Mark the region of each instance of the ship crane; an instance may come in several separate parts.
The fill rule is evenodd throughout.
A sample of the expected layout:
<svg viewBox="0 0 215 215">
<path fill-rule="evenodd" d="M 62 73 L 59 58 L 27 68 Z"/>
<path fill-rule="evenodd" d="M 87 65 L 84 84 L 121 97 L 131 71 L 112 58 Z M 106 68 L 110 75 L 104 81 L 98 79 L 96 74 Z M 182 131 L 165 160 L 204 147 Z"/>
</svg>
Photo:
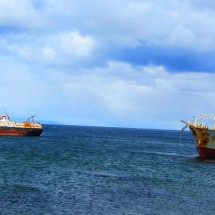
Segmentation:
<svg viewBox="0 0 215 215">
<path fill-rule="evenodd" d="M 31 118 L 32 120 L 30 121 L 34 122 L 34 117 L 37 115 L 34 115 L 28 118 L 28 121 L 29 123 Z"/>
</svg>

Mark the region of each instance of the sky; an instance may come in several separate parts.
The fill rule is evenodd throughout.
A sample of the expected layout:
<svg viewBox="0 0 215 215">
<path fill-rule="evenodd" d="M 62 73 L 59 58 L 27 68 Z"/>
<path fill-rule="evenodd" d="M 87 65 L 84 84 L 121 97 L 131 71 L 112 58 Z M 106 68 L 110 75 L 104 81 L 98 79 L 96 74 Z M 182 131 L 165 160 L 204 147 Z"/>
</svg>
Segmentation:
<svg viewBox="0 0 215 215">
<path fill-rule="evenodd" d="M 215 114 L 215 0 L 209 0 L 78 0 L 0 0 L 0 92 L 2 111 L 4 116 L 4 106 L 11 118 L 26 118 L 36 113 L 38 120 L 58 122 L 63 124 L 76 125 L 164 129 L 179 129 L 183 126 L 178 119 L 192 120 L 194 115 L 198 116 L 202 113 Z"/>
</svg>

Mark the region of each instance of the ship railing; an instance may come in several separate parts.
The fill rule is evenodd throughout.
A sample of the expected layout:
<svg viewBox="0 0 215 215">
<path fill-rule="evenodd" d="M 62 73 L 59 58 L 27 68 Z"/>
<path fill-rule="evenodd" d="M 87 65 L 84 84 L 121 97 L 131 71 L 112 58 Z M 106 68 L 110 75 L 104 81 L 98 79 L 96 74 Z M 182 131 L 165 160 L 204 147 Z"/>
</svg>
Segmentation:
<svg viewBox="0 0 215 215">
<path fill-rule="evenodd" d="M 197 123 L 202 127 L 206 128 L 207 130 L 210 126 L 211 129 L 215 130 L 215 115 L 210 114 L 206 114 L 202 113 L 201 115 L 200 113 L 200 117 L 201 123 L 199 123 L 197 122 L 197 118 L 195 116 L 194 119 L 195 117 L 195 122 Z M 206 121 L 209 123 L 209 127 L 207 124 L 205 124 L 204 120 L 208 120 Z"/>
</svg>

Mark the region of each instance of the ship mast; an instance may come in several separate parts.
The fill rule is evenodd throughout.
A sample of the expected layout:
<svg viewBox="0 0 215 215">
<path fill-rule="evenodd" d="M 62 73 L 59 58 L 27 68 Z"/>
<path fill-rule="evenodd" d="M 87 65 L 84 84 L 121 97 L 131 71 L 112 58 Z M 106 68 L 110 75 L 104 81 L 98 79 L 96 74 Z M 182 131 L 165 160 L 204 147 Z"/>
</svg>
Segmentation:
<svg viewBox="0 0 215 215">
<path fill-rule="evenodd" d="M 10 120 L 10 118 L 6 111 L 5 107 L 3 107 L 4 109 L 7 120 Z"/>
</svg>

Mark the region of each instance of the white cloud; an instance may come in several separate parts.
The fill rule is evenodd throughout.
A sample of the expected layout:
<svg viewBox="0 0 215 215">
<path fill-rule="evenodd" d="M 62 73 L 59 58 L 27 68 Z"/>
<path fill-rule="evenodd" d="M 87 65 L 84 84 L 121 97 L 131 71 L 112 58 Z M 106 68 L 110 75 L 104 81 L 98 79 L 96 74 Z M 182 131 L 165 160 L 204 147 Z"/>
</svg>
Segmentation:
<svg viewBox="0 0 215 215">
<path fill-rule="evenodd" d="M 42 29 L 50 35 L 53 34 L 66 34 L 61 36 L 61 45 L 67 44 L 68 40 L 77 41 L 78 45 L 83 39 L 78 38 L 80 32 L 93 38 L 97 38 L 100 43 L 113 43 L 125 46 L 133 47 L 145 44 L 152 46 L 163 46 L 184 47 L 190 49 L 201 51 L 212 51 L 215 47 L 215 31 L 213 27 L 215 24 L 215 14 L 212 9 L 213 1 L 207 0 L 204 4 L 200 1 L 191 1 L 168 0 L 164 2 L 160 0 L 153 1 L 147 0 L 142 1 L 138 0 L 133 0 L 105 1 L 96 0 L 90 3 L 86 0 L 69 2 L 61 1 L 42 1 L 20 0 L 18 5 L 16 0 L 0 0 L 0 25 L 3 27 L 12 26 L 23 27 L 27 29 Z M 76 35 L 68 35 L 72 28 L 77 30 Z M 68 46 L 74 48 L 74 42 Z M 80 49 L 81 54 L 87 50 Z M 39 9 L 34 5 L 42 5 Z M 84 38 L 85 43 L 88 38 Z M 39 33 L 38 37 L 42 36 Z M 87 45 L 90 45 L 88 40 Z"/>
<path fill-rule="evenodd" d="M 147 0 L 142 1 L 138 0 L 103 1 L 97 0 L 90 3 L 88 1 L 82 0 L 83 1 L 63 2 L 56 1 L 46 2 L 46 6 L 41 12 L 44 16 L 48 13 L 52 17 L 55 22 L 55 26 L 62 30 L 64 28 L 73 28 L 97 38 L 101 43 L 105 42 L 109 44 L 111 43 L 132 47 L 138 46 L 145 44 L 152 46 L 165 46 L 183 47 L 200 51 L 210 51 L 214 49 L 215 45 L 215 32 L 212 26 L 215 24 L 215 15 L 212 10 L 207 10 L 212 3 L 212 2 L 208 0 L 203 7 L 201 1 L 189 1 L 169 0 L 164 2 L 160 0 L 153 1 Z M 50 22 L 50 28 L 54 27 Z M 179 33 L 179 37 L 176 37 L 177 33 Z M 198 48 L 195 44 L 198 43 Z"/>
<path fill-rule="evenodd" d="M 82 64 L 86 61 L 90 60 L 95 52 L 96 47 L 96 43 L 94 38 L 90 36 L 86 36 L 82 35 L 79 32 L 73 31 L 70 32 L 64 32 L 59 34 L 51 35 L 48 36 L 44 38 L 43 42 L 46 46 L 43 49 L 43 53 L 46 54 L 45 57 L 44 55 L 46 61 L 47 58 L 47 51 L 49 50 L 49 55 L 51 54 L 52 61 L 53 65 L 56 64 L 63 64 L 61 65 L 70 64 L 68 65 L 78 64 L 80 61 Z M 44 49 L 45 48 L 46 52 L 44 53 Z M 48 46 L 48 50 L 47 49 Z"/>
<path fill-rule="evenodd" d="M 75 31 L 66 32 L 48 35 L 28 34 L 25 33 L 16 35 L 17 34 L 11 34 L 4 37 L 0 39 L 0 45 L 4 51 L 10 54 L 14 55 L 20 59 L 29 62 L 36 62 L 41 64 L 52 63 L 54 67 L 57 64 L 63 65 L 68 64 L 78 64 L 79 61 L 83 62 L 90 59 L 92 57 L 96 47 L 96 43 L 94 39 L 90 36 L 82 36 L 79 32 Z"/>
<path fill-rule="evenodd" d="M 51 60 L 51 61 L 55 60 L 57 55 L 54 49 L 53 49 L 49 47 L 44 47 L 42 51 L 42 55 L 45 61 L 47 61 Z"/>
<path fill-rule="evenodd" d="M 91 70 L 83 70 L 78 73 L 61 73 L 54 71 L 49 73 L 49 78 L 55 85 L 60 93 L 60 98 L 57 98 L 55 107 L 57 112 L 58 106 L 63 100 L 65 114 L 66 113 L 70 116 L 65 118 L 61 118 L 62 121 L 75 124 L 104 125 L 114 126 L 114 123 L 122 126 L 151 127 L 175 128 L 180 127 L 178 120 L 181 117 L 188 120 L 194 115 L 204 112 L 212 113 L 215 107 L 215 103 L 211 101 L 211 97 L 215 96 L 215 87 L 212 85 L 215 80 L 215 76 L 204 73 L 177 73 L 173 74 L 161 67 L 136 67 L 118 62 L 110 62 L 106 67 L 102 67 Z"/>
<path fill-rule="evenodd" d="M 94 47 L 95 44 L 94 39 L 88 36 L 83 36 L 81 35 L 77 32 L 70 32 L 68 33 L 67 33 L 59 35 L 59 46 L 64 50 L 62 51 L 69 54 L 67 55 L 70 55 L 80 57 L 85 57 L 90 55 Z M 58 38 L 57 39 L 58 41 Z"/>
<path fill-rule="evenodd" d="M 25 107 L 27 112 L 35 109 L 40 112 L 43 118 L 75 124 L 151 127 L 177 127 L 177 118 L 182 117 L 186 118 L 194 114 L 204 112 L 213 112 L 215 105 L 212 100 L 215 95 L 214 83 L 215 79 L 213 74 L 189 72 L 169 72 L 160 62 L 161 66 L 153 65 L 153 58 L 150 66 L 143 65 L 138 67 L 128 63 L 114 61 L 114 55 L 120 53 L 122 47 L 136 47 L 141 46 L 166 47 L 176 49 L 181 47 L 195 52 L 212 53 L 215 47 L 215 15 L 212 1 L 207 0 L 203 6 L 201 1 L 157 0 L 132 0 L 106 1 L 96 0 L 91 2 L 84 0 L 79 1 L 33 0 L 22 0 L 18 2 L 14 0 L 0 0 L 0 66 L 1 80 L 0 85 L 1 89 L 0 94 L 5 106 L 15 112 Z M 114 49 L 116 53 L 109 51 Z M 107 66 L 103 64 L 108 61 Z"/>
<path fill-rule="evenodd" d="M 79 69 L 80 72 L 54 69 L 44 69 L 39 66 L 27 66 L 11 57 L 4 58 L 1 55 L 0 68 L 1 73 L 0 92 L 2 103 L 12 115 L 18 117 L 33 114 L 37 114 L 40 119 L 58 121 L 70 124 L 113 126 L 143 127 L 160 128 L 180 128 L 179 117 L 189 121 L 193 115 L 197 115 L 201 113 L 213 113 L 215 107 L 215 103 L 212 99 L 215 95 L 215 89 L 214 84 L 215 78 L 215 74 L 199 73 L 170 73 L 164 67 L 148 66 L 141 66 L 137 67 L 126 63 L 118 62 L 110 62 L 104 67 L 98 67 L 90 69 Z"/>
<path fill-rule="evenodd" d="M 12 0 L 0 0 L 0 26 L 5 27 L 17 27 L 29 29 L 38 29 L 43 28 L 46 26 L 46 22 L 42 14 L 33 7 L 32 1 L 26 0 L 18 0 L 20 1 Z"/>
</svg>

